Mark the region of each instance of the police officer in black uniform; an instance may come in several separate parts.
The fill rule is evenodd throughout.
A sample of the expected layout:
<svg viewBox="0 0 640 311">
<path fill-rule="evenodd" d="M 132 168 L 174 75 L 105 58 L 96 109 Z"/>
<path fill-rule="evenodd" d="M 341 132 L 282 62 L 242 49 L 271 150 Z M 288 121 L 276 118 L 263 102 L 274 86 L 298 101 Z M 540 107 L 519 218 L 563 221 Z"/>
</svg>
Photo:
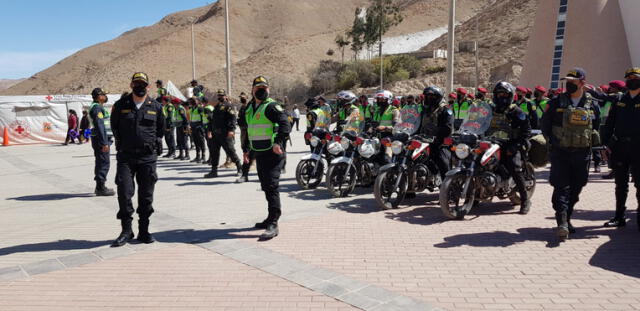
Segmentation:
<svg viewBox="0 0 640 311">
<path fill-rule="evenodd" d="M 139 232 L 137 240 L 143 243 L 151 243 L 155 240 L 149 232 L 149 218 L 154 211 L 152 204 L 155 184 L 157 180 L 156 167 L 157 156 L 154 152 L 157 144 L 161 143 L 165 130 L 164 118 L 161 105 L 149 96 L 148 91 L 149 78 L 145 73 L 138 72 L 133 75 L 131 83 L 132 93 L 122 98 L 115 103 L 112 111 L 111 118 L 117 153 L 117 167 L 116 180 L 118 196 L 119 209 L 117 217 L 121 221 L 122 231 L 112 245 L 114 247 L 122 246 L 133 238 L 132 221 L 134 210 L 131 200 L 134 194 L 136 180 L 138 184 L 138 198 Z"/>
<path fill-rule="evenodd" d="M 239 109 L 237 121 L 241 134 L 241 149 L 243 153 L 243 157 L 242 170 L 242 175 L 236 179 L 236 183 L 243 183 L 248 181 L 248 176 L 251 165 L 255 162 L 255 154 L 250 148 L 248 138 L 248 124 L 246 118 L 246 113 L 248 106 L 248 99 L 245 93 L 243 91 L 240 95 L 241 108 Z"/>
<path fill-rule="evenodd" d="M 636 191 L 636 197 L 638 202 L 639 210 L 637 221 L 640 230 L 640 128 L 640 120 L 640 68 L 631 68 L 625 74 L 627 91 L 619 101 L 613 102 L 603 130 L 603 142 L 611 151 L 611 156 L 615 177 L 616 212 L 613 218 L 605 223 L 605 227 L 620 227 L 626 225 L 625 214 L 627 197 L 629 190 L 629 171 L 631 173 Z"/>
<path fill-rule="evenodd" d="M 223 90 L 218 90 L 217 95 L 217 99 L 212 116 L 214 118 L 209 122 L 213 122 L 213 130 L 207 134 L 212 136 L 214 142 L 210 151 L 211 155 L 211 171 L 204 176 L 206 178 L 214 178 L 218 176 L 217 171 L 220 155 L 220 148 L 222 147 L 227 155 L 235 163 L 237 170 L 237 176 L 241 176 L 242 168 L 242 164 L 236 153 L 234 146 L 234 138 L 237 119 L 236 118 L 236 113 L 233 107 L 226 99 L 226 92 Z"/>
<path fill-rule="evenodd" d="M 109 112 L 104 108 L 104 104 L 108 101 L 106 93 L 100 88 L 95 88 L 91 93 L 93 101 L 89 111 L 89 117 L 92 125 L 92 129 L 91 133 L 92 137 L 91 141 L 94 152 L 95 160 L 94 172 L 96 184 L 95 192 L 96 196 L 112 196 L 115 194 L 114 190 L 106 187 L 105 184 L 110 166 L 110 146 L 112 142 L 112 135 L 111 128 L 109 124 Z"/>
<path fill-rule="evenodd" d="M 443 140 L 452 133 L 454 120 L 452 111 L 448 107 L 447 103 L 443 101 L 444 93 L 438 86 L 428 86 L 423 90 L 424 100 L 420 128 L 418 132 L 422 135 L 435 138 L 431 146 L 432 150 L 438 150 L 435 161 L 440 174 L 443 180 L 450 166 L 450 151 L 446 148 L 442 148 Z"/>
<path fill-rule="evenodd" d="M 587 183 L 591 148 L 599 139 L 597 132 L 599 125 L 599 117 L 598 106 L 590 95 L 584 91 L 586 72 L 580 68 L 575 68 L 569 72 L 565 78 L 567 92 L 562 94 L 551 100 L 547 110 L 543 116 L 541 129 L 550 146 L 550 157 L 551 167 L 549 181 L 554 188 L 552 199 L 557 224 L 556 233 L 560 239 L 565 239 L 575 230 L 570 221 L 575 204 L 579 201 L 579 195 L 582 189 Z"/>
<path fill-rule="evenodd" d="M 519 214 L 526 214 L 530 211 L 531 203 L 527 193 L 523 169 L 525 165 L 526 158 L 524 154 L 528 148 L 528 139 L 531 133 L 531 125 L 527 114 L 519 107 L 514 103 L 515 87 L 507 82 L 501 81 L 496 84 L 493 91 L 493 115 L 491 124 L 485 135 L 490 136 L 498 132 L 503 132 L 509 135 L 501 142 L 502 156 L 500 160 L 514 181 L 519 194 L 521 203 Z"/>
<path fill-rule="evenodd" d="M 199 162 L 206 162 L 205 151 L 205 128 L 203 122 L 204 111 L 204 107 L 199 104 L 199 98 L 195 97 L 191 97 L 188 101 L 190 108 L 190 126 L 192 134 L 192 138 L 194 143 L 196 147 L 196 157 L 189 162 L 201 163 Z"/>
<path fill-rule="evenodd" d="M 279 232 L 277 223 L 281 215 L 281 208 L 279 192 L 279 179 L 286 155 L 282 147 L 291 130 L 291 126 L 286 113 L 275 100 L 269 98 L 269 87 L 267 78 L 260 76 L 254 79 L 252 86 L 253 99 L 249 102 L 246 113 L 248 128 L 247 143 L 254 152 L 256 156 L 258 174 L 262 189 L 268 202 L 268 217 L 254 226 L 259 229 L 266 229 L 260 238 L 264 240 L 277 236 Z M 246 152 L 244 156 L 246 160 L 249 156 Z"/>
</svg>

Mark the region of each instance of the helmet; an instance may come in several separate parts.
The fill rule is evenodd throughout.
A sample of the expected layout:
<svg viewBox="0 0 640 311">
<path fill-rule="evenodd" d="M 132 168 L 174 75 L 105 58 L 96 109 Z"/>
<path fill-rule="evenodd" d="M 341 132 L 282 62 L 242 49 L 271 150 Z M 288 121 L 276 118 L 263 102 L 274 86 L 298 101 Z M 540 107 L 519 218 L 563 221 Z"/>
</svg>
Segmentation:
<svg viewBox="0 0 640 311">
<path fill-rule="evenodd" d="M 95 100 L 96 100 L 98 96 L 102 95 L 106 96 L 106 92 L 101 88 L 96 88 L 92 90 L 91 95 L 94 101 Z"/>
<path fill-rule="evenodd" d="M 339 105 L 352 104 L 356 101 L 357 97 L 356 96 L 353 92 L 349 91 L 340 91 L 336 96 L 337 101 Z"/>
<path fill-rule="evenodd" d="M 497 111 L 500 112 L 505 111 L 508 106 L 513 102 L 515 93 L 515 89 L 513 85 L 508 82 L 504 81 L 499 81 L 495 86 L 493 90 L 493 102 L 495 103 Z M 499 97 L 497 93 L 505 93 L 509 95 L 506 97 Z"/>
<path fill-rule="evenodd" d="M 306 102 L 303 104 L 309 109 L 313 109 L 319 105 L 318 101 L 314 98 L 308 98 Z"/>
<path fill-rule="evenodd" d="M 423 90 L 423 94 L 425 98 L 424 104 L 430 106 L 434 106 L 440 103 L 444 96 L 443 90 L 438 87 L 433 85 L 427 87 Z M 435 100 L 429 100 L 429 97 L 433 98 L 431 97 L 435 96 Z"/>
<path fill-rule="evenodd" d="M 392 104 L 391 103 L 394 98 L 393 94 L 389 91 L 385 90 L 379 90 L 375 95 L 376 102 L 379 99 L 385 99 L 388 104 Z"/>
</svg>

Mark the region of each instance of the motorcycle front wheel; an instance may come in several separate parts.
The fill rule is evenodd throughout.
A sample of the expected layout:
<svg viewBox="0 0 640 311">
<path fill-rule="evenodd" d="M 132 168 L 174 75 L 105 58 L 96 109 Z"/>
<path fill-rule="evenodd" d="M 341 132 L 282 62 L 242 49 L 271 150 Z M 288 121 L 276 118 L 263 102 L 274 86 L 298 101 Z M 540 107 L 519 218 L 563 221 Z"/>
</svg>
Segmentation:
<svg viewBox="0 0 640 311">
<path fill-rule="evenodd" d="M 378 206 L 382 209 L 386 209 L 397 208 L 404 198 L 406 194 L 408 183 L 407 174 L 390 171 L 385 171 L 378 175 L 374 184 L 374 196 Z M 398 176 L 399 175 L 400 181 L 397 188 L 395 186 L 398 180 Z"/>
<path fill-rule="evenodd" d="M 301 188 L 306 189 L 315 189 L 321 182 L 323 177 L 324 171 L 324 165 L 322 161 L 310 160 L 303 160 L 298 163 L 296 170 L 296 179 L 297 183 Z M 313 173 L 315 168 L 315 174 Z"/>
<path fill-rule="evenodd" d="M 444 215 L 450 219 L 462 220 L 474 205 L 475 197 L 475 189 L 473 188 L 473 184 L 470 185 L 465 198 L 461 197 L 467 176 L 463 175 L 454 175 L 452 176 L 447 176 L 443 182 L 440 189 L 439 198 L 441 209 Z M 463 201 L 461 205 L 461 200 Z"/>
<path fill-rule="evenodd" d="M 353 191 L 356 185 L 357 180 L 357 176 L 355 167 L 351 166 L 350 169 L 348 163 L 337 163 L 336 165 L 331 165 L 328 171 L 326 180 L 327 186 L 333 197 L 345 197 Z"/>
</svg>

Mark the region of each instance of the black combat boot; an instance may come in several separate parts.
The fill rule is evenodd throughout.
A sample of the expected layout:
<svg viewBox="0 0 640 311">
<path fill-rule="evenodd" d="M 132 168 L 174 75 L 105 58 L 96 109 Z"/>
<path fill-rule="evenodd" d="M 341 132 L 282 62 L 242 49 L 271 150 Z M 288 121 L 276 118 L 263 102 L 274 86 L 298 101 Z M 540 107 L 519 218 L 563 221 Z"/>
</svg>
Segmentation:
<svg viewBox="0 0 640 311">
<path fill-rule="evenodd" d="M 248 176 L 242 175 L 236 179 L 235 182 L 236 183 L 241 183 L 248 182 Z"/>
<path fill-rule="evenodd" d="M 217 170 L 213 170 L 208 173 L 204 175 L 204 178 L 214 178 L 218 177 L 218 175 Z"/>
<path fill-rule="evenodd" d="M 179 155 L 173 159 L 182 160 L 184 159 L 184 155 L 183 150 L 180 150 L 179 153 Z"/>
<path fill-rule="evenodd" d="M 96 196 L 113 196 L 115 193 L 116 192 L 112 189 L 106 187 L 104 182 L 97 182 L 96 185 L 96 187 L 94 192 Z"/>
<path fill-rule="evenodd" d="M 524 215 L 528 214 L 531 208 L 531 201 L 529 200 L 527 200 L 521 204 L 521 207 L 519 213 L 523 215 Z"/>
<path fill-rule="evenodd" d="M 627 192 L 620 191 L 622 192 L 616 193 L 616 209 L 614 218 L 613 218 L 608 221 L 604 223 L 604 227 L 622 227 L 626 225 L 626 221 L 624 215 L 625 215 L 626 207 L 624 204 L 627 199 Z"/>
<path fill-rule="evenodd" d="M 569 231 L 568 219 L 567 214 L 566 212 L 556 212 L 556 219 L 557 223 L 556 234 L 559 238 L 564 240 L 564 239 L 568 238 L 570 232 Z"/>
<path fill-rule="evenodd" d="M 242 176 L 243 171 L 242 167 L 242 163 L 239 161 L 235 163 L 237 170 L 236 176 L 238 177 Z"/>
<path fill-rule="evenodd" d="M 262 233 L 259 238 L 261 240 L 269 240 L 277 236 L 278 236 L 279 232 L 277 223 L 270 223 L 267 227 L 265 231 L 265 232 Z"/>
<path fill-rule="evenodd" d="M 120 234 L 116 239 L 111 245 L 111 247 L 119 247 L 124 245 L 132 239 L 134 238 L 134 235 L 131 227 L 132 221 L 129 217 L 128 219 L 121 219 L 121 224 L 122 230 Z"/>
<path fill-rule="evenodd" d="M 196 153 L 196 157 L 192 160 L 189 162 L 193 162 L 198 163 L 200 160 L 200 152 L 197 151 Z"/>
<path fill-rule="evenodd" d="M 185 157 L 181 160 L 188 161 L 190 160 L 190 156 L 188 148 L 186 151 L 185 149 Z"/>
<path fill-rule="evenodd" d="M 149 244 L 155 242 L 155 240 L 151 234 L 150 234 L 148 229 L 149 227 L 149 219 L 147 218 L 140 218 L 138 222 L 139 224 L 139 232 L 138 236 L 136 240 L 142 243 Z"/>
</svg>

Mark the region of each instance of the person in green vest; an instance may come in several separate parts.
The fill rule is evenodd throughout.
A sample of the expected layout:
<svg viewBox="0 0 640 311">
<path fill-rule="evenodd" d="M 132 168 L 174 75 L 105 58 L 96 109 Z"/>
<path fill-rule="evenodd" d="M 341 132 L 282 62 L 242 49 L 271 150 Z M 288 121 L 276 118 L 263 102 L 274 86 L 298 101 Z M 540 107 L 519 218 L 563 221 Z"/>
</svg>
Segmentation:
<svg viewBox="0 0 640 311">
<path fill-rule="evenodd" d="M 453 112 L 454 116 L 454 125 L 455 129 L 459 128 L 462 123 L 467 116 L 469 107 L 472 103 L 467 98 L 468 91 L 464 88 L 457 88 L 456 91 L 456 99 L 453 103 L 451 108 Z"/>
<path fill-rule="evenodd" d="M 161 101 L 161 100 L 163 97 L 168 95 L 167 89 L 163 87 L 163 82 L 162 80 L 158 80 L 156 81 L 157 95 L 158 95 L 156 99 L 157 101 Z"/>
<path fill-rule="evenodd" d="M 207 97 L 202 97 L 201 101 L 204 107 L 203 117 L 203 124 L 204 130 L 206 134 L 205 140 L 206 146 L 209 151 L 209 156 L 205 162 L 203 155 L 203 163 L 211 165 L 211 152 L 214 141 L 213 140 L 213 136 L 208 134 L 213 131 L 213 117 L 214 107 Z"/>
<path fill-rule="evenodd" d="M 526 96 L 527 92 L 528 92 L 527 88 L 519 85 L 516 89 L 517 101 L 516 99 L 515 104 L 527 115 L 532 129 L 539 129 L 539 121 L 537 112 L 537 108 Z"/>
<path fill-rule="evenodd" d="M 360 109 L 355 103 L 357 98 L 355 94 L 350 91 L 345 90 L 339 92 L 336 96 L 336 100 L 339 110 L 337 118 L 338 124 L 337 126 L 338 132 L 342 132 L 344 126 L 347 121 L 347 118 L 351 115 L 353 111 Z"/>
<path fill-rule="evenodd" d="M 107 175 L 110 167 L 110 146 L 113 140 L 113 135 L 110 124 L 110 114 L 108 110 L 103 107 L 108 100 L 106 93 L 102 88 L 95 88 L 91 94 L 93 102 L 89 108 L 89 117 L 92 129 L 91 134 L 91 141 L 94 152 L 95 159 L 94 174 L 94 178 L 96 185 L 94 192 L 96 196 L 112 196 L 115 194 L 114 190 L 106 187 L 105 184 L 107 179 Z"/>
<path fill-rule="evenodd" d="M 380 133 L 381 138 L 391 136 L 393 128 L 395 124 L 401 122 L 401 118 L 399 109 L 391 104 L 394 99 L 393 94 L 389 91 L 383 90 L 376 93 L 375 97 L 377 108 L 374 114 L 373 118 L 373 122 L 377 125 L 377 129 Z"/>
<path fill-rule="evenodd" d="M 363 94 L 363 95 L 360 96 L 356 102 L 356 106 L 360 109 L 360 113 L 363 117 L 367 125 L 371 122 L 374 112 L 374 105 L 370 105 L 367 96 Z M 367 130 L 368 126 L 365 126 L 365 131 Z"/>
<path fill-rule="evenodd" d="M 486 103 L 491 104 L 491 100 L 487 98 L 488 91 L 487 89 L 482 87 L 478 87 L 476 91 L 475 100 L 474 104 L 475 103 L 486 102 Z"/>
<path fill-rule="evenodd" d="M 165 118 L 165 143 L 167 144 L 168 152 L 162 158 L 170 158 L 175 156 L 175 148 L 176 148 L 174 132 L 175 128 L 175 110 L 174 106 L 170 102 L 170 96 L 162 96 L 161 101 L 163 108 L 163 114 Z"/>
<path fill-rule="evenodd" d="M 181 160 L 190 160 L 187 138 L 189 134 L 190 129 L 187 115 L 187 111 L 182 102 L 179 98 L 173 98 L 172 103 L 174 106 L 174 116 L 176 131 L 177 148 L 180 154 L 174 159 Z"/>
<path fill-rule="evenodd" d="M 191 162 L 199 163 L 204 160 L 204 134 L 205 136 L 204 129 L 202 120 L 202 116 L 204 113 L 204 108 L 199 105 L 199 98 L 193 97 L 188 100 L 190 108 L 190 123 L 192 138 L 196 148 L 196 156 Z"/>
<path fill-rule="evenodd" d="M 549 99 L 544 95 L 547 93 L 547 89 L 544 87 L 539 85 L 535 87 L 533 95 L 534 95 L 533 103 L 536 108 L 536 113 L 538 117 L 538 119 L 541 119 L 545 111 L 547 110 L 548 106 Z"/>
<path fill-rule="evenodd" d="M 282 147 L 291 131 L 291 127 L 286 113 L 274 100 L 269 97 L 269 82 L 264 76 L 258 76 L 253 80 L 252 87 L 253 98 L 248 105 L 245 115 L 248 127 L 247 138 L 250 149 L 256 156 L 258 174 L 262 189 L 268 202 L 268 216 L 264 221 L 255 224 L 255 228 L 266 230 L 261 234 L 260 239 L 265 240 L 271 239 L 279 235 L 278 222 L 281 215 L 281 207 L 279 189 L 280 174 L 286 157 Z M 249 159 L 249 153 L 245 152 L 243 156 L 246 164 Z"/>
</svg>

